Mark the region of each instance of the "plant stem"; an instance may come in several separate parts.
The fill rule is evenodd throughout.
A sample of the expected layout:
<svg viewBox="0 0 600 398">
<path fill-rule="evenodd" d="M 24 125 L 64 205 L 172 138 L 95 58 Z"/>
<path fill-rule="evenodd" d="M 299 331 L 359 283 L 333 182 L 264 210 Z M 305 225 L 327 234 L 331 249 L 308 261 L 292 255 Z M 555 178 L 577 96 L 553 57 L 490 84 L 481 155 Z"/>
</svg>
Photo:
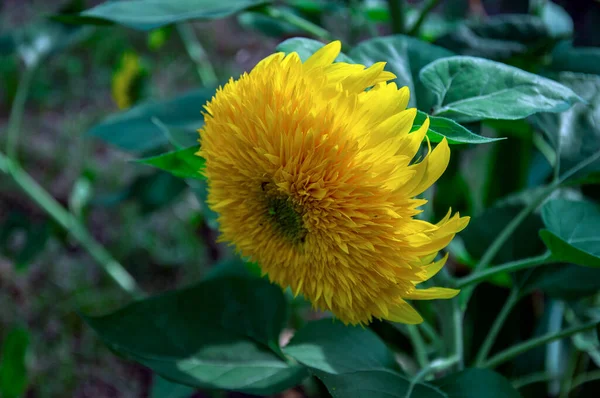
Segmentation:
<svg viewBox="0 0 600 398">
<path fill-rule="evenodd" d="M 265 13 L 273 18 L 284 21 L 322 40 L 329 41 L 334 39 L 330 32 L 323 28 L 285 9 L 272 7 L 265 7 Z"/>
<path fill-rule="evenodd" d="M 8 158 L 12 160 L 16 160 L 18 147 L 18 141 L 24 109 L 33 77 L 37 68 L 35 64 L 26 67 L 21 77 L 11 109 L 7 130 L 6 151 Z"/>
<path fill-rule="evenodd" d="M 391 19 L 391 26 L 393 34 L 403 34 L 405 29 L 404 28 L 404 7 L 403 0 L 387 0 L 389 10 Z"/>
<path fill-rule="evenodd" d="M 548 264 L 552 262 L 552 258 L 551 253 L 547 252 L 539 256 L 514 261 L 499 265 L 477 273 L 473 273 L 456 281 L 456 288 L 461 289 L 467 286 L 483 281 L 488 280 L 499 274 L 509 272 L 514 272 L 544 264 Z"/>
<path fill-rule="evenodd" d="M 451 303 L 452 307 L 453 335 L 454 356 L 458 359 L 456 363 L 459 371 L 463 369 L 464 365 L 464 352 L 463 329 L 463 322 L 464 314 L 460 307 L 458 299 L 454 298 Z"/>
<path fill-rule="evenodd" d="M 519 389 L 527 385 L 541 382 L 545 382 L 553 380 L 557 376 L 544 371 L 531 374 L 512 380 L 511 384 L 515 389 Z"/>
<path fill-rule="evenodd" d="M 507 318 L 514 306 L 518 302 L 519 296 L 519 290 L 515 286 L 511 291 L 499 314 L 496 318 L 477 355 L 475 362 L 475 367 L 480 367 L 486 359 L 493 345 Z"/>
<path fill-rule="evenodd" d="M 407 325 L 408 334 L 414 349 L 416 358 L 418 363 L 421 368 L 425 368 L 428 366 L 429 362 L 427 355 L 426 345 L 416 325 Z"/>
<path fill-rule="evenodd" d="M 421 27 L 426 18 L 433 9 L 439 4 L 440 0 L 427 0 L 427 1 L 420 12 L 418 17 L 413 26 L 409 29 L 408 34 L 412 36 L 416 36 L 418 34 Z"/>
<path fill-rule="evenodd" d="M 453 357 L 438 359 L 433 361 L 426 367 L 421 370 L 411 381 L 406 393 L 405 398 L 410 398 L 415 386 L 423 380 L 430 374 L 433 372 L 444 370 L 449 368 L 459 362 L 459 358 L 455 356 L 451 356 Z"/>
<path fill-rule="evenodd" d="M 571 391 L 584 384 L 588 382 L 596 381 L 600 380 L 600 370 L 596 370 L 585 374 L 580 375 L 574 379 L 574 380 L 571 386 Z"/>
<path fill-rule="evenodd" d="M 178 23 L 176 26 L 185 48 L 189 56 L 196 65 L 196 69 L 203 85 L 208 87 L 217 86 L 219 82 L 215 71 L 202 45 L 199 41 L 192 27 L 189 23 Z"/>
<path fill-rule="evenodd" d="M 593 329 L 598 325 L 598 321 L 593 321 L 584 324 L 568 328 L 556 333 L 549 333 L 543 336 L 538 337 L 516 345 L 499 353 L 480 366 L 487 368 L 494 368 L 512 359 L 525 352 L 548 343 L 582 332 Z"/>
<path fill-rule="evenodd" d="M 7 172 L 26 194 L 51 216 L 54 220 L 69 232 L 90 254 L 103 268 L 110 277 L 124 290 L 137 298 L 142 297 L 143 293 L 138 287 L 132 276 L 108 253 L 104 247 L 94 240 L 85 227 L 69 212 L 46 191 L 28 174 L 15 162 L 8 158 L 0 151 L 0 164 L 3 164 L 2 170 Z"/>
<path fill-rule="evenodd" d="M 441 348 L 443 343 L 440 337 L 437 332 L 432 326 L 430 323 L 425 320 L 420 324 L 418 326 L 424 334 L 432 343 L 437 349 Z"/>
</svg>

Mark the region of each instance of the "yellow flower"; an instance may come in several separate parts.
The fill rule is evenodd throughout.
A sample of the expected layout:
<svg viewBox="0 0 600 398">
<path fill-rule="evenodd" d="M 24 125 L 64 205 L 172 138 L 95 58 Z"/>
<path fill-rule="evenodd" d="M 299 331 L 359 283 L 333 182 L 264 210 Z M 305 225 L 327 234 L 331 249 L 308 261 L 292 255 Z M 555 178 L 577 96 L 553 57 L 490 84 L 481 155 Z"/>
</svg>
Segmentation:
<svg viewBox="0 0 600 398">
<path fill-rule="evenodd" d="M 114 74 L 112 81 L 112 95 L 115 102 L 120 109 L 126 109 L 133 105 L 139 95 L 139 88 L 140 80 L 143 74 L 143 70 L 140 64 L 139 58 L 136 54 L 128 52 L 123 55 L 120 66 Z"/>
<path fill-rule="evenodd" d="M 422 318 L 405 299 L 452 298 L 458 290 L 443 288 L 418 289 L 416 285 L 430 278 L 441 269 L 447 257 L 434 263 L 435 257 L 468 222 L 468 217 L 448 216 L 435 225 L 414 218 L 426 200 L 414 198 L 433 184 L 448 166 L 450 151 L 445 139 L 417 164 L 412 162 L 428 130 L 428 119 L 419 130 L 410 133 L 416 110 L 406 108 L 410 90 L 385 82 L 396 77 L 384 69 L 385 63 L 377 63 L 368 68 L 357 64 L 332 63 L 341 50 L 337 40 L 324 47 L 302 64 L 298 54 L 276 53 L 263 60 L 249 73 L 221 88 L 206 106 L 205 125 L 200 131 L 201 149 L 198 154 L 206 159 L 205 173 L 209 182 L 208 205 L 218 213 L 222 240 L 232 243 L 241 254 L 258 262 L 271 281 L 302 294 L 321 310 L 329 310 L 344 323 L 367 324 L 373 317 L 411 324 L 422 322 Z"/>
</svg>

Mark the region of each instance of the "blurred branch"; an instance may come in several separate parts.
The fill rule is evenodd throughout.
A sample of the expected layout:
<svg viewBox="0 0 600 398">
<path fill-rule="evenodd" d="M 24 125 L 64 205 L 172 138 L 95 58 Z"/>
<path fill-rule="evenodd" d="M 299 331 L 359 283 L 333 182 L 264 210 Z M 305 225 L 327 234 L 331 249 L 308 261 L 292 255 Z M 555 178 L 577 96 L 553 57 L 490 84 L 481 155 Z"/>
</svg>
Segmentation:
<svg viewBox="0 0 600 398">
<path fill-rule="evenodd" d="M 518 344 L 499 353 L 483 364 L 481 367 L 490 368 L 494 368 L 516 357 L 525 352 L 535 348 L 563 338 L 571 336 L 578 333 L 593 329 L 600 323 L 596 320 L 584 324 L 568 328 L 556 333 L 551 333 L 532 339 L 520 344 Z"/>
<path fill-rule="evenodd" d="M 531 384 L 543 382 L 547 382 L 553 380 L 556 376 L 546 371 L 543 371 L 534 373 L 515 379 L 510 382 L 515 389 L 519 389 L 528 385 Z"/>
<path fill-rule="evenodd" d="M 177 30 L 181 38 L 187 52 L 189 56 L 196 65 L 196 69 L 203 85 L 208 87 L 217 86 L 219 82 L 215 71 L 204 48 L 196 36 L 192 26 L 188 23 L 176 23 Z"/>
<path fill-rule="evenodd" d="M 414 349 L 416 358 L 418 363 L 421 368 L 425 368 L 428 366 L 429 362 L 427 355 L 427 351 L 425 343 L 416 325 L 407 325 L 408 334 Z"/>
<path fill-rule="evenodd" d="M 265 7 L 264 12 L 271 17 L 288 23 L 324 41 L 331 41 L 335 39 L 329 31 L 303 18 L 286 9 L 273 7 L 269 6 L 270 7 Z"/>
<path fill-rule="evenodd" d="M 121 288 L 137 298 L 144 296 L 131 275 L 127 272 L 123 266 L 119 263 L 107 252 L 105 248 L 94 239 L 83 225 L 45 190 L 26 172 L 17 163 L 10 159 L 0 152 L 0 165 L 3 165 L 2 171 L 7 172 L 26 194 L 51 216 L 54 220 L 69 232 L 90 254 L 103 268 L 109 276 L 117 282 Z"/>
<path fill-rule="evenodd" d="M 588 373 L 582 374 L 578 376 L 574 379 L 572 384 L 570 387 L 571 391 L 572 391 L 578 387 L 586 383 L 600 380 L 600 370 L 596 370 Z"/>
<path fill-rule="evenodd" d="M 488 280 L 499 274 L 509 272 L 514 272 L 528 268 L 534 267 L 540 265 L 552 263 L 551 254 L 548 252 L 542 255 L 506 263 L 480 272 L 473 273 L 465 277 L 458 279 L 456 283 L 456 288 L 461 289 L 469 285 L 487 280 Z"/>
<path fill-rule="evenodd" d="M 459 357 L 453 356 L 449 358 L 443 358 L 437 359 L 431 362 L 431 364 L 421 370 L 411 381 L 406 393 L 405 398 L 410 398 L 415 386 L 425 379 L 429 374 L 447 369 L 459 362 Z"/>
<path fill-rule="evenodd" d="M 9 118 L 7 130 L 6 148 L 6 152 L 9 159 L 16 160 L 18 149 L 18 141 L 25 105 L 33 77 L 37 68 L 35 64 L 27 65 L 20 80 L 15 97 L 13 101 Z"/>
<path fill-rule="evenodd" d="M 412 36 L 416 36 L 419 32 L 420 29 L 423 23 L 431 11 L 439 4 L 440 0 L 427 0 L 426 4 L 425 4 L 420 12 L 418 17 L 413 26 L 409 29 L 408 34 Z"/>
<path fill-rule="evenodd" d="M 509 295 L 500 312 L 496 318 L 481 347 L 480 348 L 475 361 L 475 367 L 481 367 L 483 363 L 486 359 L 492 347 L 508 316 L 513 308 L 519 300 L 519 289 L 514 286 Z"/>
<path fill-rule="evenodd" d="M 405 16 L 404 13 L 404 7 L 403 0 L 387 0 L 391 21 L 391 26 L 393 34 L 403 34 L 405 29 L 404 24 L 404 20 Z"/>
</svg>

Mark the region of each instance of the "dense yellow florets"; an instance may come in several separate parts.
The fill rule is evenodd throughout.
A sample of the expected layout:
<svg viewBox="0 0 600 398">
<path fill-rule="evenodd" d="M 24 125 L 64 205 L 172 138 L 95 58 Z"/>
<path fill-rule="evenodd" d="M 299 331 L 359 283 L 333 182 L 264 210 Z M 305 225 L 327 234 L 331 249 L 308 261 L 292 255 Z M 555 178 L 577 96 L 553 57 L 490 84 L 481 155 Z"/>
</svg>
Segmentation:
<svg viewBox="0 0 600 398">
<path fill-rule="evenodd" d="M 303 63 L 297 54 L 274 54 L 263 60 L 249 73 L 225 85 L 206 106 L 205 125 L 201 130 L 201 155 L 206 159 L 205 173 L 209 182 L 208 205 L 218 213 L 222 240 L 232 243 L 242 254 L 257 262 L 272 281 L 303 295 L 318 308 L 331 311 L 346 324 L 369 323 L 373 317 L 408 323 L 419 323 L 423 319 L 404 299 L 453 298 L 459 291 L 443 288 L 416 289 L 416 285 L 431 278 L 444 264 L 446 258 L 433 263 L 435 257 L 468 222 L 468 218 L 449 215 L 435 225 L 414 218 L 426 200 L 414 198 L 433 184 L 447 167 L 450 153 L 447 141 L 443 141 L 418 163 L 412 163 L 428 130 L 428 119 L 419 130 L 410 133 L 417 110 L 406 108 L 410 92 L 386 81 L 396 78 L 379 63 L 367 68 L 361 65 L 333 62 L 340 50 L 340 42 L 334 42 L 324 47 Z"/>
</svg>

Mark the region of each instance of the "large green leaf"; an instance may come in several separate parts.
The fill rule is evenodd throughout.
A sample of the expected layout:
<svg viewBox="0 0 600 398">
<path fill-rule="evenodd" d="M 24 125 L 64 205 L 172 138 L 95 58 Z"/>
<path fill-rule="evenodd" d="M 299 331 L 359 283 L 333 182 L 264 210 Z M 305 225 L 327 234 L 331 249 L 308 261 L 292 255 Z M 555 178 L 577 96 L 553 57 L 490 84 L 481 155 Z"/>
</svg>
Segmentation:
<svg viewBox="0 0 600 398">
<path fill-rule="evenodd" d="M 152 388 L 150 398 L 189 398 L 194 395 L 195 390 L 194 388 L 184 385 L 173 383 L 159 376 L 155 375 L 153 379 Z"/>
<path fill-rule="evenodd" d="M 564 300 L 575 300 L 596 295 L 600 289 L 600 269 L 569 264 L 557 264 L 540 267 L 526 271 L 523 279 L 523 292 L 527 293 L 532 291 L 539 290 L 551 297 Z"/>
<path fill-rule="evenodd" d="M 451 57 L 453 53 L 445 49 L 414 38 L 400 35 L 391 36 L 372 39 L 361 43 L 348 54 L 357 62 L 368 66 L 381 61 L 387 62 L 386 69 L 397 75 L 396 83 L 400 87 L 405 86 L 409 88 L 411 97 L 409 101 L 409 107 L 416 107 L 421 110 L 429 113 L 434 102 L 434 96 L 426 89 L 418 78 L 419 71 L 426 65 L 440 58 Z"/>
<path fill-rule="evenodd" d="M 554 81 L 496 62 L 474 57 L 456 56 L 435 61 L 421 70 L 419 79 L 438 97 L 433 114 L 449 117 L 457 121 L 476 121 L 486 119 L 506 119 L 511 120 L 520 119 L 539 112 L 563 112 L 582 99 L 569 88 Z"/>
<path fill-rule="evenodd" d="M 201 388 L 233 390 L 262 395 L 276 393 L 296 385 L 306 376 L 305 369 L 298 365 L 290 364 L 284 359 L 278 344 L 279 335 L 286 321 L 286 303 L 281 289 L 262 279 L 242 278 L 214 278 L 187 289 L 169 293 L 135 303 L 115 313 L 101 317 L 85 317 L 88 323 L 112 349 L 150 368 L 160 375 L 175 382 Z"/>
<path fill-rule="evenodd" d="M 450 144 L 481 144 L 488 143 L 504 139 L 505 138 L 494 138 L 486 137 L 472 133 L 471 131 L 452 120 L 442 117 L 430 116 L 421 111 L 418 111 L 413 124 L 412 130 L 414 131 L 421 127 L 427 116 L 429 116 L 430 124 L 427 134 L 431 142 L 440 142 L 445 136 Z"/>
<path fill-rule="evenodd" d="M 469 369 L 430 383 L 418 383 L 411 388 L 411 380 L 399 372 L 392 353 L 386 346 L 372 331 L 358 327 L 349 327 L 328 319 L 308 323 L 296 335 L 285 349 L 286 353 L 309 368 L 313 374 L 323 381 L 334 398 L 404 398 L 408 397 L 421 398 L 490 398 L 515 398 L 519 396 L 507 380 L 492 371 L 479 369 Z"/>
<path fill-rule="evenodd" d="M 188 20 L 199 20 L 204 21 L 222 18 L 229 16 L 246 9 L 268 3 L 268 0 L 229 0 L 225 1 L 203 0 L 123 0 L 115 2 L 108 1 L 81 13 L 84 23 L 86 18 L 106 20 L 132 28 L 140 30 L 149 30 L 171 24 Z"/>
<path fill-rule="evenodd" d="M 28 383 L 27 376 L 26 357 L 30 339 L 30 334 L 25 328 L 17 327 L 9 331 L 0 347 L 1 348 L 0 367 L 0 395 L 4 398 L 17 398 L 22 396 L 25 392 Z"/>
<path fill-rule="evenodd" d="M 178 131 L 180 137 L 189 136 L 186 140 L 187 145 L 193 145 L 198 139 L 197 129 L 201 128 L 203 124 L 202 107 L 214 95 L 214 89 L 205 88 L 189 92 L 174 98 L 164 101 L 153 101 L 138 105 L 125 111 L 111 116 L 90 130 L 89 134 L 99 138 L 108 143 L 127 151 L 142 152 L 158 148 L 168 143 L 170 139 L 167 129 L 174 129 Z"/>
<path fill-rule="evenodd" d="M 555 259 L 561 261 L 585 266 L 600 267 L 600 209 L 598 205 L 590 202 L 562 200 L 553 200 L 546 203 L 542 209 L 543 220 L 547 229 L 540 232 L 541 237 Z"/>
<path fill-rule="evenodd" d="M 552 53 L 552 61 L 550 65 L 550 68 L 555 71 L 568 71 L 600 75 L 600 48 L 596 47 L 573 47 L 570 42 L 565 41 L 556 46 Z"/>
<path fill-rule="evenodd" d="M 567 111 L 559 114 L 551 113 L 544 113 L 531 116 L 528 121 L 545 134 L 559 155 L 561 172 L 566 171 L 580 162 L 600 151 L 600 76 L 564 72 L 555 77 L 557 81 L 570 88 L 587 102 L 587 104 L 577 104 Z M 577 176 L 583 176 L 590 172 L 600 170 L 600 161 L 595 161 L 577 174 Z"/>
<path fill-rule="evenodd" d="M 174 151 L 152 157 L 136 160 L 140 163 L 150 165 L 169 172 L 174 175 L 181 178 L 205 179 L 202 173 L 205 165 L 205 160 L 201 157 L 196 155 L 199 149 L 199 145 L 188 148 Z"/>
<path fill-rule="evenodd" d="M 292 38 L 284 41 L 279 44 L 276 49 L 277 51 L 287 53 L 296 52 L 304 63 L 310 56 L 326 44 L 316 40 L 305 38 Z M 336 59 L 335 62 L 355 63 L 356 62 L 343 53 L 340 53 Z"/>
</svg>

